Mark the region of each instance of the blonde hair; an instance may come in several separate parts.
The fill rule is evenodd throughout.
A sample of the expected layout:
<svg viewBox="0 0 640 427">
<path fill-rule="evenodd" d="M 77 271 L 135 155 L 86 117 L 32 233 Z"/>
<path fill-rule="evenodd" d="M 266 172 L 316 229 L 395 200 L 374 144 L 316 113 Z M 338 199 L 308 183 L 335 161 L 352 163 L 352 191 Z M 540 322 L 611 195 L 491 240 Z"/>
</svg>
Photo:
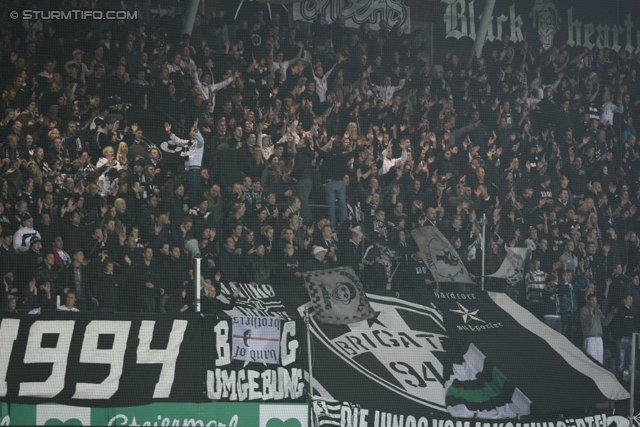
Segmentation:
<svg viewBox="0 0 640 427">
<path fill-rule="evenodd" d="M 114 151 L 112 146 L 105 146 L 107 147 L 103 148 L 102 152 L 103 156 L 107 157 L 106 156 L 107 152 L 109 152 L 109 150 L 113 152 Z"/>
<path fill-rule="evenodd" d="M 128 150 L 128 146 L 126 142 L 123 141 L 119 144 L 116 156 L 116 161 L 117 159 L 120 163 L 123 158 L 125 159 L 127 158 Z"/>
<path fill-rule="evenodd" d="M 345 133 L 347 134 L 350 139 L 354 140 L 358 138 L 358 127 L 356 123 L 355 122 L 351 122 L 347 125 Z"/>
<path fill-rule="evenodd" d="M 587 213 L 592 209 L 594 208 L 594 202 L 592 198 L 585 198 L 583 201 L 582 205 L 577 210 L 578 213 Z M 587 207 L 589 205 L 589 201 L 591 205 L 591 208 Z"/>
<path fill-rule="evenodd" d="M 121 208 L 125 208 L 126 210 L 126 201 L 122 198 L 117 198 L 114 202 L 113 208 L 114 207 L 117 209 L 115 210 L 120 210 Z"/>
<path fill-rule="evenodd" d="M 204 283 L 206 284 L 204 286 L 204 291 L 205 295 L 209 296 L 210 295 L 212 290 L 215 291 L 215 287 L 213 285 Z"/>
<path fill-rule="evenodd" d="M 29 165 L 30 168 L 33 167 L 33 171 L 29 171 L 31 176 L 29 177 L 33 179 L 34 184 L 38 186 L 42 184 L 44 177 L 41 169 L 39 165 L 35 162 L 30 162 Z"/>
</svg>

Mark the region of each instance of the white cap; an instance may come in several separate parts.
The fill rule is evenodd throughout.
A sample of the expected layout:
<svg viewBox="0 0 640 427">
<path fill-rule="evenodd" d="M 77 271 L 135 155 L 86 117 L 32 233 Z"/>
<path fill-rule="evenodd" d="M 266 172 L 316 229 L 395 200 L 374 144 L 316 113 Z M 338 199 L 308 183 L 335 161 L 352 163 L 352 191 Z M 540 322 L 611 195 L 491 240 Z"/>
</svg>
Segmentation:
<svg viewBox="0 0 640 427">
<path fill-rule="evenodd" d="M 328 252 L 328 249 L 325 248 L 321 246 L 318 246 L 314 248 L 313 254 L 315 255 L 321 252 Z"/>
</svg>

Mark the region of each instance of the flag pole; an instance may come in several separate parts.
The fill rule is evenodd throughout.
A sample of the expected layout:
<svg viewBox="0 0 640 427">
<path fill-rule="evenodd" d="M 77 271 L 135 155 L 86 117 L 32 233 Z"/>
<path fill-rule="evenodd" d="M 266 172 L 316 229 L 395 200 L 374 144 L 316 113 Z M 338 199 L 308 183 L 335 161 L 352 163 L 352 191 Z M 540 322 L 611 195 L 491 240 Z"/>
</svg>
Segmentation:
<svg viewBox="0 0 640 427">
<path fill-rule="evenodd" d="M 313 370 L 312 365 L 311 346 L 310 323 L 310 316 L 307 308 L 304 312 L 305 314 L 304 321 L 305 319 L 307 342 L 308 369 L 309 375 L 309 390 L 310 402 L 313 402 Z"/>
<path fill-rule="evenodd" d="M 201 259 L 199 255 L 194 259 L 195 263 L 194 275 L 195 295 L 195 309 L 197 313 L 201 313 L 201 290 L 200 286 L 201 266 Z"/>
<path fill-rule="evenodd" d="M 634 332 L 632 335 L 632 346 L 630 368 L 630 392 L 629 415 L 629 420 L 631 425 L 633 425 L 634 418 L 634 406 L 635 376 L 636 366 L 635 368 L 636 360 L 636 353 L 637 339 L 638 333 Z"/>
<path fill-rule="evenodd" d="M 486 226 L 487 222 L 486 217 L 486 213 L 483 213 L 482 224 L 482 237 L 481 241 L 482 257 L 482 269 L 481 286 L 481 290 L 484 291 L 485 289 L 485 270 L 486 248 Z"/>
<path fill-rule="evenodd" d="M 363 233 L 363 238 L 361 242 L 361 264 L 363 263 L 362 260 L 363 260 L 365 255 L 364 232 Z M 361 207 L 360 208 L 360 203 L 358 200 L 357 204 L 356 215 L 356 220 L 360 221 L 358 218 L 358 214 L 359 214 Z M 358 273 L 362 274 L 362 272 L 358 271 Z M 364 220 L 364 215 L 363 217 L 363 222 Z M 357 227 L 361 226 L 359 225 L 359 223 Z"/>
</svg>

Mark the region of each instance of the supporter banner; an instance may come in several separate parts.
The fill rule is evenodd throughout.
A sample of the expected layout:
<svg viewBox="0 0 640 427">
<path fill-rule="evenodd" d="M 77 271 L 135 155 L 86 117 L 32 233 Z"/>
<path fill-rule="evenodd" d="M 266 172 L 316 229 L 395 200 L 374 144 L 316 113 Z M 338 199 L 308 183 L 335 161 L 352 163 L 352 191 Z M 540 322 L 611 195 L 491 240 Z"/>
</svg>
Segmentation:
<svg viewBox="0 0 640 427">
<path fill-rule="evenodd" d="M 375 317 L 341 326 L 316 321 L 313 305 L 282 301 L 279 294 L 292 295 L 299 290 L 288 288 L 282 292 L 268 285 L 244 285 L 233 314 L 252 313 L 280 320 L 278 365 L 233 359 L 233 320 L 225 316 L 150 316 L 131 314 L 46 313 L 38 316 L 4 316 L 0 323 L 0 399 L 15 405 L 51 402 L 78 407 L 108 408 L 157 403 L 205 403 L 210 401 L 239 403 L 304 403 L 308 382 L 306 326 L 300 316 L 310 313 L 309 326 L 312 339 L 314 396 L 359 405 L 358 418 L 368 410 L 370 425 L 374 425 L 376 411 L 380 412 L 380 427 L 384 425 L 382 414 L 403 414 L 408 427 L 407 417 L 428 413 L 485 417 L 532 413 L 535 417 L 605 401 L 628 399 L 629 395 L 615 377 L 503 294 L 441 292 L 430 297 L 424 295 L 406 296 L 414 302 L 369 294 L 367 298 Z M 220 285 L 221 298 L 232 295 L 234 286 Z M 128 423 L 133 424 L 133 411 L 126 414 Z M 78 412 L 76 418 L 88 415 Z"/>
<path fill-rule="evenodd" d="M 0 396 L 3 400 L 18 403 L 54 402 L 77 406 L 108 407 L 146 404 L 155 402 L 258 401 L 303 401 L 303 377 L 307 359 L 300 338 L 304 336 L 301 320 L 294 321 L 287 311 L 285 304 L 270 285 L 219 285 L 220 299 L 229 298 L 237 286 L 242 290 L 230 315 L 243 317 L 246 325 L 254 321 L 252 317 L 267 318 L 273 330 L 271 345 L 268 349 L 250 348 L 245 350 L 246 360 L 232 360 L 232 318 L 226 316 L 218 317 L 185 316 L 175 317 L 160 315 L 69 313 L 47 313 L 37 316 L 5 316 L 0 322 Z M 295 310 L 300 304 L 288 302 L 291 313 L 296 317 Z M 285 294 L 290 297 L 296 293 L 289 289 Z"/>
<path fill-rule="evenodd" d="M 412 230 L 411 235 L 418 246 L 423 260 L 431 272 L 436 282 L 446 282 L 475 284 L 470 277 L 462 260 L 457 256 L 457 252 L 443 234 L 435 227 L 421 227 L 416 229 Z"/>
<path fill-rule="evenodd" d="M 225 427 L 308 427 L 308 404 L 213 403 L 203 404 L 187 404 L 154 404 L 135 407 L 111 408 L 87 408 L 50 404 L 32 405 L 12 404 L 3 417 L 1 425 L 61 425 L 104 426 L 167 425 Z M 318 399 L 313 402 L 312 410 L 312 426 L 391 427 L 532 427 L 545 425 L 549 427 L 570 427 L 589 426 L 612 427 L 631 427 L 628 418 L 621 416 L 610 416 L 599 414 L 569 419 L 527 418 L 505 423 L 504 420 L 497 422 L 469 420 L 455 420 L 439 417 L 427 416 L 423 413 L 411 414 L 399 408 L 393 412 L 386 412 L 375 409 L 370 411 L 352 403 Z"/>
<path fill-rule="evenodd" d="M 154 404 L 132 407 L 101 408 L 79 407 L 51 404 L 30 405 L 12 404 L 2 425 L 63 425 L 102 426 L 170 426 L 246 427 L 308 427 L 308 404 L 268 404 L 246 403 L 204 403 L 203 404 L 183 403 L 168 403 Z"/>
<path fill-rule="evenodd" d="M 201 350 L 200 343 L 201 325 L 199 319 L 194 317 L 144 316 L 133 314 L 46 313 L 36 316 L 4 317 L 0 325 L 0 397 L 6 401 L 27 403 L 46 400 L 75 405 L 96 406 L 138 405 L 156 401 L 199 402 L 204 400 L 204 374 L 200 360 Z"/>
<path fill-rule="evenodd" d="M 375 315 L 369 304 L 361 282 L 350 266 L 335 269 L 311 272 L 303 274 L 314 309 L 316 319 L 324 323 L 339 324 L 346 324 L 369 319 Z"/>
<path fill-rule="evenodd" d="M 526 248 L 506 248 L 506 256 L 497 272 L 487 276 L 493 278 L 506 279 L 507 283 L 513 286 L 523 281 L 526 262 L 529 258 L 530 254 L 530 250 Z"/>
<path fill-rule="evenodd" d="M 236 287 L 240 287 L 241 291 L 236 300 L 234 309 L 226 312 L 232 316 L 273 317 L 286 321 L 292 319 L 289 313 L 293 313 L 297 316 L 293 307 L 288 300 L 292 298 L 293 290 L 289 289 L 285 292 L 276 294 L 275 288 L 268 284 L 257 285 L 245 284 L 230 285 L 220 284 L 219 294 L 228 301 Z M 306 293 L 302 288 L 300 293 Z"/>
<path fill-rule="evenodd" d="M 282 324 L 280 343 L 280 362 L 277 366 L 232 359 L 231 334 L 232 328 L 230 319 L 219 319 L 205 318 L 203 325 L 204 330 L 213 331 L 214 340 L 203 340 L 204 354 L 211 356 L 205 358 L 206 374 L 206 396 L 207 400 L 240 402 L 255 401 L 303 401 L 304 391 L 303 370 L 306 365 L 306 360 L 299 350 L 302 344 L 300 341 L 304 336 L 301 329 L 298 333 L 295 321 L 287 321 Z"/>
<path fill-rule="evenodd" d="M 533 427 L 537 426 L 558 427 L 592 426 L 611 427 L 630 427 L 629 420 L 622 416 L 609 416 L 601 414 L 569 419 L 549 419 L 539 418 L 514 420 L 510 422 L 501 421 L 495 422 L 468 420 L 452 420 L 429 416 L 425 416 L 424 412 L 420 413 L 411 413 L 398 408 L 391 412 L 387 412 L 376 409 L 370 410 L 348 402 L 317 400 L 313 402 L 312 414 L 316 427 L 331 426 L 369 427 L 503 427 Z"/>
<path fill-rule="evenodd" d="M 232 356 L 234 360 L 241 360 L 251 362 L 274 364 L 279 363 L 280 347 L 280 319 L 272 317 L 257 317 L 239 316 L 233 318 L 233 345 Z"/>
<path fill-rule="evenodd" d="M 212 332 L 213 339 L 203 339 L 203 353 L 211 357 L 204 357 L 206 373 L 206 396 L 209 400 L 238 402 L 255 401 L 304 401 L 304 370 L 306 366 L 306 352 L 301 351 L 306 343 L 303 322 L 291 320 L 298 315 L 294 311 L 294 303 L 282 301 L 283 295 L 290 298 L 296 291 L 288 288 L 285 292 L 278 292 L 270 285 L 260 285 L 240 284 L 241 292 L 236 301 L 234 309 L 227 313 L 233 316 L 259 316 L 280 319 L 279 362 L 277 366 L 250 361 L 236 360 L 232 350 L 232 319 L 207 317 L 203 321 L 203 330 Z M 231 298 L 235 285 L 220 285 L 220 293 L 222 297 Z M 260 354 L 249 351 L 249 358 L 253 357 L 257 358 Z M 305 293 L 304 289 L 299 290 Z"/>
<path fill-rule="evenodd" d="M 429 306 L 387 297 L 368 295 L 372 309 L 378 314 L 374 319 L 345 325 L 333 325 L 317 322 L 312 315 L 309 323 L 313 339 L 314 359 L 321 362 L 313 365 L 314 383 L 324 399 L 354 403 L 359 409 L 350 411 L 354 419 L 364 416 L 371 425 L 386 426 L 393 425 L 374 417 L 376 412 L 389 414 L 424 415 L 427 411 L 466 417 L 501 418 L 532 413 L 537 416 L 606 401 L 627 399 L 629 395 L 613 375 L 591 360 L 565 338 L 549 328 L 503 294 L 481 293 L 462 294 L 439 292 Z M 306 308 L 314 315 L 313 306 L 309 303 Z"/>
<path fill-rule="evenodd" d="M 541 46 L 546 50 L 565 43 L 570 47 L 609 48 L 617 52 L 622 50 L 632 53 L 640 53 L 640 10 L 631 3 L 625 2 L 616 3 L 619 13 L 613 12 L 607 2 L 568 0 L 562 2 L 550 0 L 499 1 L 496 4 L 487 35 L 487 42 L 500 41 L 503 35 L 509 35 L 512 42 L 528 41 L 536 47 Z M 444 38 L 475 40 L 477 31 L 484 8 L 484 0 L 440 0 L 443 7 Z"/>
<path fill-rule="evenodd" d="M 397 24 L 401 26 L 410 25 L 410 13 L 409 6 L 405 5 L 403 0 L 378 1 L 330 0 L 309 0 L 297 3 L 291 6 L 293 10 L 293 19 L 309 22 L 313 22 L 317 14 L 324 14 L 328 23 L 332 23 L 337 20 L 339 15 L 345 16 L 346 20 L 345 24 L 347 27 L 358 28 L 365 22 L 369 22 L 371 29 L 378 30 L 380 21 L 385 19 L 392 26 Z"/>
</svg>

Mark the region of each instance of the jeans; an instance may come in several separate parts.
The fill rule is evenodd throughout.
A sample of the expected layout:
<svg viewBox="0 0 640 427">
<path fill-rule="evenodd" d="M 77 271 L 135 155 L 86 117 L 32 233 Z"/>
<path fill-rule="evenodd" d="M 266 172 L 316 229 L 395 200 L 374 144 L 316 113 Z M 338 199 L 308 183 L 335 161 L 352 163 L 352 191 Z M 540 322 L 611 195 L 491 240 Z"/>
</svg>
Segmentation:
<svg viewBox="0 0 640 427">
<path fill-rule="evenodd" d="M 631 342 L 631 338 L 625 337 L 618 342 L 619 358 L 618 368 L 618 372 L 621 373 L 625 370 L 629 370 L 631 359 L 631 353 L 632 349 Z"/>
<path fill-rule="evenodd" d="M 544 317 L 544 321 L 547 325 L 548 326 L 553 329 L 558 333 L 562 333 L 562 323 L 561 318 L 560 316 L 552 315 L 545 315 Z"/>
<path fill-rule="evenodd" d="M 312 222 L 312 213 L 308 201 L 312 188 L 313 179 L 309 178 L 297 180 L 298 185 L 297 190 L 298 196 L 300 199 L 302 205 L 301 208 L 301 214 L 305 225 L 310 225 Z"/>
<path fill-rule="evenodd" d="M 187 176 L 187 187 L 188 191 L 187 194 L 189 198 L 189 204 L 191 208 L 199 204 L 199 200 L 202 196 L 202 192 L 200 191 L 201 175 L 200 168 L 196 169 L 189 169 Z"/>
<path fill-rule="evenodd" d="M 329 214 L 331 225 L 334 229 L 338 227 L 338 222 L 336 222 L 335 203 L 336 197 L 338 200 L 340 212 L 340 223 L 344 222 L 347 218 L 346 191 L 345 185 L 343 181 L 337 181 L 333 180 L 326 183 L 326 187 L 325 188 L 327 205 L 335 207 L 329 208 Z"/>
</svg>

